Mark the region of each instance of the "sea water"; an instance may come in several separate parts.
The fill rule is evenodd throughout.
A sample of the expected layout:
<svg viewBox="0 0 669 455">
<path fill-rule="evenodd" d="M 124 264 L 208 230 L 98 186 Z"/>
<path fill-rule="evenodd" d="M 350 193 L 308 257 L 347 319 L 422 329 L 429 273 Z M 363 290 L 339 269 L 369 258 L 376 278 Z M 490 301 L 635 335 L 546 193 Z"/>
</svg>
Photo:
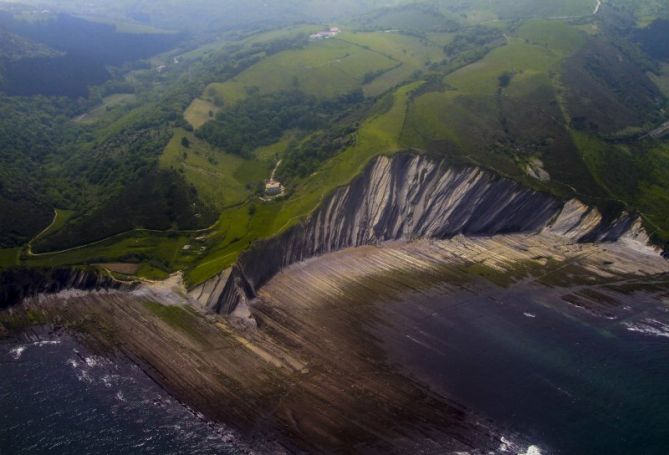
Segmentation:
<svg viewBox="0 0 669 455">
<path fill-rule="evenodd" d="M 535 287 L 524 289 L 520 286 L 510 290 L 489 287 L 478 289 L 476 293 L 442 293 L 407 295 L 394 302 L 383 302 L 385 310 L 394 315 L 394 322 L 378 329 L 390 361 L 440 394 L 451 398 L 501 429 L 531 442 L 541 454 L 580 455 L 669 455 L 669 309 L 660 297 L 638 293 L 618 297 L 628 302 L 606 316 L 594 315 L 556 298 L 556 291 Z"/>
<path fill-rule="evenodd" d="M 23 454 L 225 454 L 251 453 L 232 431 L 222 426 L 213 424 L 173 399 L 134 364 L 123 358 L 109 359 L 94 355 L 72 337 L 65 335 L 39 336 L 39 342 L 25 339 L 0 341 L 0 455 Z"/>
</svg>

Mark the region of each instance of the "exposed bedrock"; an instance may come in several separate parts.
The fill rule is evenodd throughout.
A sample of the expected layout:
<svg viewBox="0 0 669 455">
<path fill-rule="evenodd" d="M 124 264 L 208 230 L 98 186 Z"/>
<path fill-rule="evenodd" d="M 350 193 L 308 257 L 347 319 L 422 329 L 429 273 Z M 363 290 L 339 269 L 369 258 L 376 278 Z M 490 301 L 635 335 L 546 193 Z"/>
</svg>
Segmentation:
<svg viewBox="0 0 669 455">
<path fill-rule="evenodd" d="M 65 268 L 43 269 L 22 269 L 8 270 L 0 273 L 0 309 L 21 303 L 24 299 L 41 294 L 51 294 L 70 289 L 85 290 L 116 289 L 129 288 L 129 284 L 115 280 L 109 275 L 93 268 Z"/>
<path fill-rule="evenodd" d="M 539 232 L 549 230 L 577 241 L 616 241 L 622 239 L 641 248 L 648 244 L 648 237 L 636 217 L 624 214 L 615 219 L 605 220 L 597 209 L 587 207 L 576 199 L 565 203 L 551 195 L 526 188 L 516 182 L 473 167 L 454 167 L 421 155 L 401 154 L 392 158 L 378 157 L 349 185 L 334 191 L 308 219 L 273 238 L 258 242 L 241 255 L 236 265 L 209 282 L 194 289 L 191 295 L 212 311 L 228 315 L 256 295 L 256 291 L 285 267 L 309 258 L 342 249 L 394 240 L 425 238 L 445 239 L 461 234 L 468 236 L 491 236 L 499 234 Z"/>
</svg>

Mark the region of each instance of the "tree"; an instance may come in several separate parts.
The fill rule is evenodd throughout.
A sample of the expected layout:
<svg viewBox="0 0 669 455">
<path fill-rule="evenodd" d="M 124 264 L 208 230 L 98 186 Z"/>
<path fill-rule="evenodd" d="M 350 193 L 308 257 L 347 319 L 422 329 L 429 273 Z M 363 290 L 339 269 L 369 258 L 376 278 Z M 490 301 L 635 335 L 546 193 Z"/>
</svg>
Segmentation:
<svg viewBox="0 0 669 455">
<path fill-rule="evenodd" d="M 190 146 L 190 142 L 188 138 L 184 136 L 181 140 L 181 145 L 185 148 L 189 148 Z"/>
</svg>

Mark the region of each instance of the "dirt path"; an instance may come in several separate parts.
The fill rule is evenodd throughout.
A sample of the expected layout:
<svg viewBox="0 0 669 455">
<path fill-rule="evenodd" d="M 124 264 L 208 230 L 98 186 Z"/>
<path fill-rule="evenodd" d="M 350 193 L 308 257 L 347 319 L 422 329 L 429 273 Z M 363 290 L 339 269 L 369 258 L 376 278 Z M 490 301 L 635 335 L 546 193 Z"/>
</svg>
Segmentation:
<svg viewBox="0 0 669 455">
<path fill-rule="evenodd" d="M 270 179 L 273 180 L 275 179 L 275 175 L 278 169 L 282 162 L 282 160 L 279 160 L 272 171 Z"/>
<path fill-rule="evenodd" d="M 597 0 L 597 3 L 593 12 L 593 15 L 597 15 L 599 12 L 603 3 L 602 0 Z"/>
</svg>

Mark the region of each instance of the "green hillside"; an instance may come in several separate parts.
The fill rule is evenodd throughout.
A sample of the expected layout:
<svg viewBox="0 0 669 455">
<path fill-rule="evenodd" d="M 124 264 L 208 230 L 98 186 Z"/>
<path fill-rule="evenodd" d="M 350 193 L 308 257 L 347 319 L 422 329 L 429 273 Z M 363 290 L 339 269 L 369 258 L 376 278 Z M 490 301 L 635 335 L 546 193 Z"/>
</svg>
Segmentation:
<svg viewBox="0 0 669 455">
<path fill-rule="evenodd" d="M 308 35 L 324 27 L 316 24 L 228 35 L 155 58 L 152 66 L 127 70 L 95 98 L 72 106 L 68 119 L 56 116 L 48 124 L 55 132 L 56 148 L 33 162 L 46 163 L 48 192 L 36 185 L 24 202 L 12 201 L 17 211 L 38 208 L 21 234 L 6 229 L 1 259 L 5 264 L 58 265 L 127 261 L 141 264 L 138 274 L 155 278 L 183 269 L 189 284 L 199 283 L 233 264 L 239 254 L 256 240 L 277 234 L 308 216 L 328 193 L 352 180 L 374 156 L 409 150 L 487 169 L 562 198 L 578 197 L 611 214 L 624 209 L 641 214 L 654 238 L 661 244 L 669 243 L 669 177 L 664 171 L 669 163 L 669 142 L 660 134 L 646 135 L 666 121 L 669 62 L 642 50 L 638 11 L 656 11 L 649 0 L 647 9 L 626 10 L 614 2 L 595 11 L 596 2 L 571 0 L 561 2 L 487 1 L 439 1 L 428 5 L 390 6 L 341 21 L 343 31 L 329 40 L 311 40 Z M 263 183 L 275 170 L 287 193 L 278 199 L 262 199 Z M 55 207 L 69 216 L 33 241 L 31 249 L 15 250 L 51 223 Z M 31 179 L 24 161 L 13 167 Z"/>
</svg>

